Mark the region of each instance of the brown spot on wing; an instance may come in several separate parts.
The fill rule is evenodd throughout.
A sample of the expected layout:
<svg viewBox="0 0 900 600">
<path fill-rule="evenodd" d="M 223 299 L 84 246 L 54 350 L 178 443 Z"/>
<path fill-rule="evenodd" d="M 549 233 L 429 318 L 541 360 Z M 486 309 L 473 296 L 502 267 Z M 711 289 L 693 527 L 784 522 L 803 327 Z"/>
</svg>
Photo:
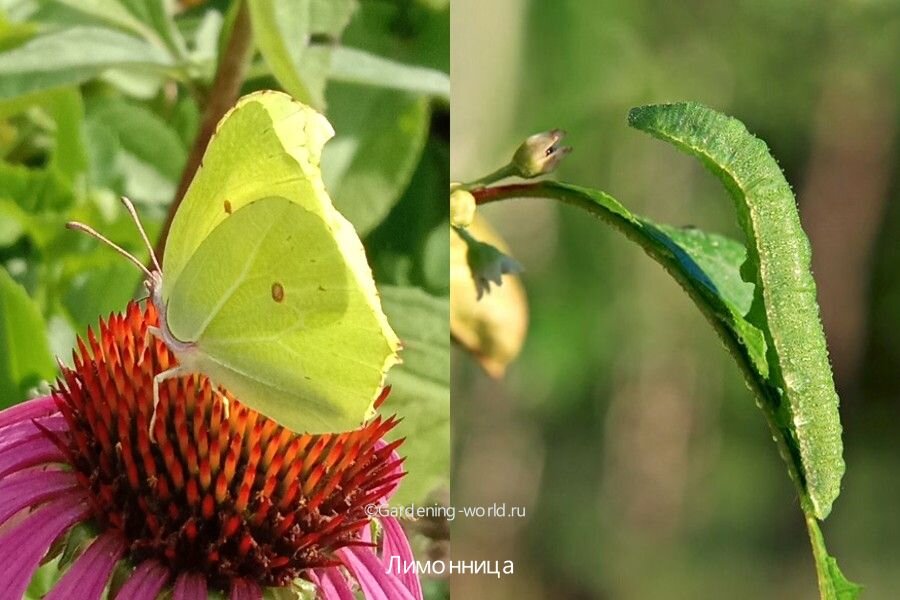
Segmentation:
<svg viewBox="0 0 900 600">
<path fill-rule="evenodd" d="M 225 200 L 224 203 L 224 209 L 227 214 L 232 214 L 232 206 L 230 202 L 231 201 Z"/>
<path fill-rule="evenodd" d="M 274 301 L 279 303 L 283 301 L 284 297 L 284 289 L 282 285 L 278 282 L 273 282 L 271 289 L 271 294 Z"/>
</svg>

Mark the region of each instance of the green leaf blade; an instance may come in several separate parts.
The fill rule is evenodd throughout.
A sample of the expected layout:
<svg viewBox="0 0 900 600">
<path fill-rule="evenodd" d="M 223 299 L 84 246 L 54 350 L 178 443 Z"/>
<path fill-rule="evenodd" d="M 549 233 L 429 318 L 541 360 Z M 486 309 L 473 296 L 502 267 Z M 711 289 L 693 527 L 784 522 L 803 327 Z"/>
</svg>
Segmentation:
<svg viewBox="0 0 900 600">
<path fill-rule="evenodd" d="M 349 86 L 338 85 L 330 87 L 328 95 L 329 109 L 328 116 L 341 135 L 326 145 L 323 155 L 323 175 L 337 207 L 353 224 L 359 235 L 364 236 L 381 223 L 400 198 L 409 184 L 423 150 L 428 132 L 430 112 L 426 99 L 383 89 L 360 89 Z"/>
<path fill-rule="evenodd" d="M 446 485 L 450 464 L 450 399 L 449 298 L 431 296 L 418 288 L 383 286 L 380 288 L 384 310 L 404 345 L 401 354 L 403 362 L 389 371 L 388 382 L 392 387 L 391 394 L 380 411 L 385 414 L 397 413 L 404 420 L 392 431 L 391 438 L 406 437 L 399 453 L 407 457 L 404 466 L 407 473 L 392 502 L 403 504 L 422 501 L 428 492 L 441 485 Z"/>
<path fill-rule="evenodd" d="M 337 39 L 350 20 L 357 7 L 357 2 L 349 0 L 247 0 L 254 37 L 261 54 L 272 73 L 284 89 L 296 99 L 322 110 L 325 104 L 325 92 L 333 51 L 331 45 L 310 44 L 313 35 L 324 35 L 331 39 Z"/>
<path fill-rule="evenodd" d="M 639 107 L 630 111 L 629 124 L 671 144 L 698 159 L 723 182 L 734 200 L 740 224 L 747 238 L 748 262 L 744 272 L 753 274 L 763 312 L 751 311 L 748 318 L 763 330 L 769 343 L 770 379 L 787 397 L 787 405 L 778 409 L 796 444 L 802 463 L 805 489 L 817 517 L 824 520 L 840 491 L 840 482 L 845 469 L 842 453 L 841 428 L 837 399 L 816 297 L 816 285 L 811 272 L 811 253 L 808 239 L 802 228 L 793 194 L 783 174 L 763 141 L 750 134 L 740 121 L 694 103 Z"/>
<path fill-rule="evenodd" d="M 807 524 L 815 560 L 821 600 L 856 600 L 861 594 L 863 587 L 848 580 L 838 566 L 836 559 L 828 554 L 825 544 L 823 535 L 815 519 L 807 518 Z"/>
<path fill-rule="evenodd" d="M 5 269 L 0 269 L 0 408 L 5 408 L 24 400 L 27 395 L 27 390 L 43 381 L 53 378 L 55 371 L 55 365 L 44 333 L 46 329 L 43 319 L 38 308 L 20 285 L 16 283 Z"/>
<path fill-rule="evenodd" d="M 23 44 L 0 54 L 0 99 L 8 99 L 51 88 L 82 83 L 97 76 L 107 69 L 118 67 L 127 67 L 163 70 L 175 66 L 165 50 L 129 35 L 105 28 L 79 26 L 51 32 L 35 37 Z"/>
<path fill-rule="evenodd" d="M 449 103 L 450 95 L 450 78 L 446 73 L 433 69 L 405 64 L 375 55 L 365 51 L 348 47 L 336 47 L 332 55 L 330 75 L 332 79 L 345 82 L 400 90 L 432 96 Z"/>
</svg>

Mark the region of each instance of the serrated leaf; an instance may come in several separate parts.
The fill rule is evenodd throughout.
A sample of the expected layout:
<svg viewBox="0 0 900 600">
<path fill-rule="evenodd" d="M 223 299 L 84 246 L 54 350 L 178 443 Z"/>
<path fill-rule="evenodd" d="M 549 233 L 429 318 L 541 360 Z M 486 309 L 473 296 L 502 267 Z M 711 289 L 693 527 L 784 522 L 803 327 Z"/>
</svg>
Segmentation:
<svg viewBox="0 0 900 600">
<path fill-rule="evenodd" d="M 382 221 L 400 198 L 409 183 L 423 150 L 428 128 L 430 111 L 425 99 L 386 90 L 360 90 L 342 86 L 332 86 L 328 94 L 329 110 L 328 115 L 335 128 L 341 135 L 326 146 L 323 156 L 323 175 L 337 207 L 353 224 L 359 234 L 364 236 Z"/>
<path fill-rule="evenodd" d="M 816 284 L 811 272 L 811 253 L 808 239 L 802 228 L 795 199 L 783 174 L 763 141 L 750 134 L 740 121 L 694 103 L 639 107 L 631 111 L 628 121 L 631 125 L 672 144 L 698 159 L 721 180 L 732 197 L 747 241 L 748 260 L 742 271 L 755 287 L 760 310 L 750 310 L 747 318 L 766 334 L 771 383 L 784 393 L 788 402 L 776 407 L 781 425 L 787 427 L 800 456 L 804 486 L 818 518 L 825 519 L 840 491 L 840 483 L 844 470 L 838 403 L 816 297 Z"/>
<path fill-rule="evenodd" d="M 117 31 L 96 27 L 79 26 L 60 30 L 54 30 L 32 38 L 25 43 L 0 54 L 0 99 L 7 99 L 50 88 L 83 83 L 110 68 L 125 67 L 163 70 L 173 66 L 172 60 L 164 50 L 145 41 Z"/>
<path fill-rule="evenodd" d="M 0 269 L 0 408 L 5 408 L 24 400 L 27 396 L 28 389 L 37 385 L 41 382 L 53 378 L 56 369 L 47 342 L 45 324 L 38 308 L 21 286 L 15 282 L 5 269 Z"/>
<path fill-rule="evenodd" d="M 420 289 L 384 286 L 380 288 L 384 311 L 403 344 L 401 356 L 403 362 L 389 372 L 388 383 L 393 386 L 391 394 L 382 408 L 384 414 L 396 413 L 404 419 L 392 432 L 392 438 L 407 437 L 399 452 L 407 458 L 403 468 L 408 472 L 392 502 L 402 504 L 421 501 L 431 490 L 447 481 L 450 461 L 450 403 L 449 306 L 448 299 L 431 296 Z"/>
</svg>

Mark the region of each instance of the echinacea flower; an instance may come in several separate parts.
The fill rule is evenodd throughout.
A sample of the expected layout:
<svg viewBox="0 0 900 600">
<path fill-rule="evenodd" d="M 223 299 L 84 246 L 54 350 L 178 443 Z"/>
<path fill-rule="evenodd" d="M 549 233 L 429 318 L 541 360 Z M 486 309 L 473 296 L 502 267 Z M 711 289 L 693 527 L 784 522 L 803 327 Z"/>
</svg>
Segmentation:
<svg viewBox="0 0 900 600">
<path fill-rule="evenodd" d="M 400 523 L 390 517 L 379 518 L 380 534 L 372 536 L 371 507 L 387 502 L 403 475 L 395 443 L 381 439 L 397 424 L 393 417 L 377 417 L 355 431 L 340 434 L 296 435 L 236 401 L 225 390 L 214 391 L 206 378 L 193 376 L 163 383 L 153 437 L 149 436 L 153 376 L 175 362 L 165 345 L 147 332 L 158 320 L 151 302 L 143 310 L 133 302 L 124 313 L 100 322 L 99 337 L 89 330 L 86 343 L 79 339 L 73 368 L 64 368 L 53 394 L 0 411 L 0 599 L 21 599 L 37 567 L 64 546 L 67 533 L 78 523 L 88 523 L 96 536 L 68 566 L 46 598 L 89 600 L 104 598 L 151 600 L 168 588 L 174 600 L 204 600 L 216 589 L 236 600 L 260 599 L 265 587 L 284 587 L 301 580 L 316 588 L 319 599 L 353 599 L 358 588 L 367 599 L 421 599 L 421 586 L 415 575 L 389 573 L 390 556 L 399 557 L 400 564 L 414 560 Z M 221 393 L 231 401 L 229 415 L 225 418 Z"/>
</svg>

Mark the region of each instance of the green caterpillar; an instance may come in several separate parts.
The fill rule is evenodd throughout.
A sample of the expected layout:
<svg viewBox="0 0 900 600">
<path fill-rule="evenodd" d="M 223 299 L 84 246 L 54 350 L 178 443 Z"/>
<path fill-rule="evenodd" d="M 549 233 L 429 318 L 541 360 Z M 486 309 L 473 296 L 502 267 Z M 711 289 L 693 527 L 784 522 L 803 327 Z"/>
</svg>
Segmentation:
<svg viewBox="0 0 900 600">
<path fill-rule="evenodd" d="M 764 332 L 768 348 L 769 380 L 787 402 L 773 408 L 783 421 L 780 425 L 789 432 L 803 468 L 804 485 L 816 517 L 824 520 L 840 490 L 840 483 L 845 467 L 842 455 L 841 427 L 836 394 L 816 297 L 816 285 L 810 269 L 811 257 L 809 242 L 801 226 L 795 200 L 789 185 L 765 143 L 748 132 L 742 122 L 695 103 L 682 103 L 634 108 L 629 114 L 629 124 L 667 142 L 696 157 L 723 182 L 733 199 L 748 246 L 747 260 L 742 268 L 742 278 L 756 285 L 753 306 L 746 318 Z"/>
</svg>

